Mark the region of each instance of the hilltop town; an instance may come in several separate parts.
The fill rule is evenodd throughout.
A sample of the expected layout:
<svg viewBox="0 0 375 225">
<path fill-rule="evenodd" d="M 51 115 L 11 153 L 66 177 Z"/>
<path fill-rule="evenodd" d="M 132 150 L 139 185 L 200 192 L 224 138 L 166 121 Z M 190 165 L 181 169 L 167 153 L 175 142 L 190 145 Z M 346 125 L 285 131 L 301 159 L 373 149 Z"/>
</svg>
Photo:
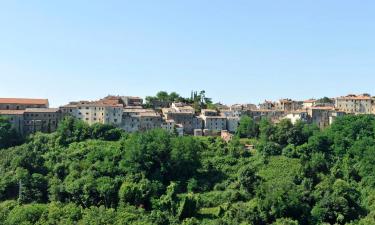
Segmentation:
<svg viewBox="0 0 375 225">
<path fill-rule="evenodd" d="M 265 101 L 259 105 L 249 104 L 224 105 L 219 103 L 213 104 L 210 99 L 206 98 L 203 90 L 200 94 L 193 93 L 190 99 L 182 98 L 175 93 L 160 92 L 158 97 L 147 97 L 146 101 L 139 97 L 111 95 L 95 101 L 81 101 L 71 102 L 58 108 L 50 108 L 48 99 L 8 98 L 0 98 L 0 115 L 8 117 L 12 125 L 17 131 L 25 136 L 38 131 L 47 133 L 55 131 L 60 120 L 67 116 L 71 116 L 84 121 L 91 125 L 95 123 L 110 124 L 129 132 L 144 131 L 157 128 L 161 128 L 179 135 L 210 136 L 221 136 L 228 139 L 235 132 L 242 116 L 246 115 L 258 122 L 262 118 L 267 118 L 277 124 L 282 119 L 290 119 L 293 124 L 299 121 L 315 124 L 322 129 L 332 124 L 335 119 L 346 114 L 375 114 L 375 98 L 368 94 L 355 95 L 351 94 L 346 96 L 333 98 L 311 99 L 301 101 L 289 99 L 282 99 L 278 101 Z"/>
</svg>

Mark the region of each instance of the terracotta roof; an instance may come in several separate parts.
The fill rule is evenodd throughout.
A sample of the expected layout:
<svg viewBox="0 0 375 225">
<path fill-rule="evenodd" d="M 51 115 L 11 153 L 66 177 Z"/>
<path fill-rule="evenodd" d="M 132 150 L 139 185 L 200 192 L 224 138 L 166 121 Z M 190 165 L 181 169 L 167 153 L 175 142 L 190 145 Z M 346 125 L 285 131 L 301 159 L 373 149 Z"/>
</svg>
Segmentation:
<svg viewBox="0 0 375 225">
<path fill-rule="evenodd" d="M 59 111 L 59 109 L 57 108 L 27 108 L 26 110 L 25 108 L 25 112 L 30 112 L 35 113 L 33 112 L 40 113 L 55 113 Z"/>
<path fill-rule="evenodd" d="M 312 99 L 308 99 L 310 100 L 305 100 L 304 103 L 313 103 L 317 101 L 318 100 Z"/>
<path fill-rule="evenodd" d="M 25 104 L 42 105 L 48 105 L 48 99 L 38 99 L 20 98 L 0 98 L 0 104 Z"/>
<path fill-rule="evenodd" d="M 353 95 L 350 95 L 346 96 L 339 97 L 336 99 L 351 100 L 371 100 L 371 97 L 370 96 L 358 95 L 359 96 Z"/>
<path fill-rule="evenodd" d="M 22 115 L 24 112 L 24 110 L 0 110 L 0 115 Z"/>
</svg>

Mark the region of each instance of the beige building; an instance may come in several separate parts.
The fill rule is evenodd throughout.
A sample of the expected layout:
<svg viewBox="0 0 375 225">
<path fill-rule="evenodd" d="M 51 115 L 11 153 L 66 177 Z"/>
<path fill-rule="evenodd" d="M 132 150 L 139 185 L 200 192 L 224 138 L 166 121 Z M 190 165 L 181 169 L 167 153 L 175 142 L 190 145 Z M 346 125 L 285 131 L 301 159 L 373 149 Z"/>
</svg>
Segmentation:
<svg viewBox="0 0 375 225">
<path fill-rule="evenodd" d="M 371 96 L 367 95 L 347 95 L 349 96 L 337 97 L 335 103 L 335 107 L 339 110 L 349 114 L 371 114 L 373 111 L 373 106 L 374 100 Z"/>
<path fill-rule="evenodd" d="M 288 119 L 293 123 L 291 124 L 295 124 L 298 122 L 296 121 L 308 122 L 309 120 L 308 112 L 307 111 L 299 110 L 300 111 L 296 111 L 287 113 L 285 117 L 284 118 Z"/>
<path fill-rule="evenodd" d="M 275 108 L 275 103 L 271 101 L 265 100 L 263 103 L 259 104 L 259 109 L 262 110 L 274 110 Z M 257 110 L 255 109 L 251 111 Z"/>
<path fill-rule="evenodd" d="M 100 101 L 80 101 L 78 102 L 71 102 L 70 104 L 60 107 L 61 110 L 64 116 L 69 115 L 86 122 L 90 125 L 95 124 L 93 123 L 110 124 L 120 126 L 122 122 L 123 105 L 119 104 L 116 104 L 112 102 Z"/>
<path fill-rule="evenodd" d="M 303 107 L 304 109 L 308 109 L 315 106 L 317 101 L 318 100 L 313 99 L 309 99 L 304 101 L 303 102 Z"/>
<path fill-rule="evenodd" d="M 201 111 L 201 117 L 203 121 L 204 127 L 205 130 L 209 130 L 216 131 L 226 130 L 227 124 L 227 120 L 225 116 L 219 116 L 217 111 L 216 110 L 212 110 L 206 109 Z"/>
<path fill-rule="evenodd" d="M 303 106 L 303 102 L 299 101 L 295 101 L 290 99 L 282 99 L 275 103 L 275 109 L 281 111 L 287 112 L 296 111 L 302 108 Z"/>
<path fill-rule="evenodd" d="M 23 110 L 27 108 L 48 108 L 49 106 L 49 104 L 48 99 L 38 99 L 18 98 L 0 98 L 0 110 Z"/>
</svg>

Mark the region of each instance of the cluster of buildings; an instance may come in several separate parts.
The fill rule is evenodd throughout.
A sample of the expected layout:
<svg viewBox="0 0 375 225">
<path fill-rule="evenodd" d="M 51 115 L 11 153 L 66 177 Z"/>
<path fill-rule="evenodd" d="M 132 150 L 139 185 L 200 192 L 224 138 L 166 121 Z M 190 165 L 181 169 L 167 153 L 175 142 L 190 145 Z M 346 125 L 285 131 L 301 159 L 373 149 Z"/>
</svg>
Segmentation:
<svg viewBox="0 0 375 225">
<path fill-rule="evenodd" d="M 303 101 L 299 101 L 288 99 L 282 99 L 278 101 L 266 101 L 258 105 L 250 104 L 238 104 L 229 106 L 221 104 L 216 104 L 214 109 L 204 109 L 197 113 L 191 105 L 179 102 L 157 102 L 150 108 L 144 108 L 143 98 L 127 96 L 109 96 L 96 101 L 82 101 L 72 102 L 58 108 L 49 108 L 49 103 L 47 99 L 0 98 L 0 115 L 8 117 L 14 128 L 22 134 L 27 135 L 37 131 L 46 132 L 51 132 L 55 131 L 60 120 L 68 115 L 86 122 L 91 125 L 95 123 L 110 124 L 123 129 L 128 132 L 144 131 L 157 128 L 161 128 L 180 135 L 211 136 L 221 135 L 224 139 L 229 139 L 236 130 L 242 115 L 246 115 L 256 120 L 266 117 L 276 123 L 285 118 L 290 119 L 293 124 L 300 120 L 306 122 L 317 124 L 321 129 L 328 126 L 338 117 L 348 114 L 375 114 L 375 98 L 367 94 L 361 95 L 349 95 L 331 99 L 319 100 L 311 99 Z"/>
</svg>

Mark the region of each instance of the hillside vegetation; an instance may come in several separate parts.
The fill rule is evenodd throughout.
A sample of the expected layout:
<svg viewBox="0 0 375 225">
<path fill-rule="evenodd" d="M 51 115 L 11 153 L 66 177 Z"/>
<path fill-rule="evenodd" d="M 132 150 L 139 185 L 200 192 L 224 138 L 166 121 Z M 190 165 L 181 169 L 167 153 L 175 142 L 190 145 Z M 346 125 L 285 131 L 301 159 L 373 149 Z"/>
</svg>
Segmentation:
<svg viewBox="0 0 375 225">
<path fill-rule="evenodd" d="M 285 225 L 306 224 L 375 224 L 375 116 L 347 116 L 340 118 L 328 129 L 321 131 L 314 126 L 301 123 L 293 125 L 286 119 L 275 125 L 266 120 L 256 123 L 248 118 L 243 118 L 236 138 L 228 143 L 214 137 L 178 137 L 161 130 L 152 130 L 147 132 L 128 134 L 112 126 L 96 124 L 90 127 L 83 122 L 68 118 L 61 123 L 57 132 L 50 134 L 38 133 L 21 142 L 4 119 L 0 121 L 0 224 L 10 225 L 31 224 L 157 224 L 190 224 L 215 224 L 219 225 L 248 224 L 260 225 L 267 224 Z M 255 151 L 247 151 L 242 144 L 249 142 L 255 145 Z"/>
</svg>

